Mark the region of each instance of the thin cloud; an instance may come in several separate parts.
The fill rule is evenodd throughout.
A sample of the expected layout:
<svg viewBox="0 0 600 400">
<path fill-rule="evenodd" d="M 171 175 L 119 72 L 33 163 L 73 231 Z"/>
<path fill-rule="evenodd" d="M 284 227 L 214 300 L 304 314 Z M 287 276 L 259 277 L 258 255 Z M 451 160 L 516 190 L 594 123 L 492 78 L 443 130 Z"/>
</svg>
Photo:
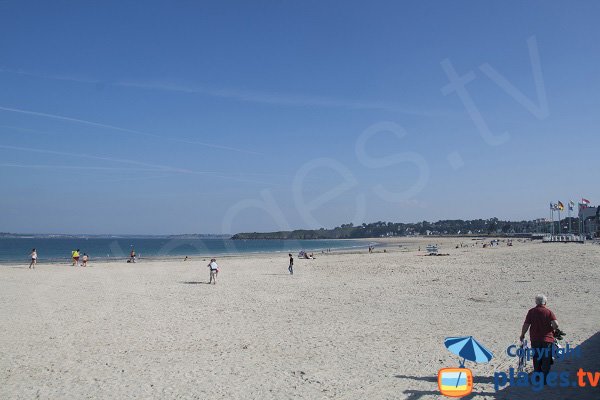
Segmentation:
<svg viewBox="0 0 600 400">
<path fill-rule="evenodd" d="M 8 129 L 13 130 L 19 131 L 27 133 L 41 134 L 45 135 L 49 135 L 54 134 L 46 131 L 42 131 L 34 129 L 20 127 L 16 126 L 4 125 L 0 125 L 0 128 Z"/>
<path fill-rule="evenodd" d="M 21 151 L 38 153 L 74 157 L 92 159 L 122 163 L 151 168 L 155 171 L 165 171 L 181 173 L 187 173 L 191 172 L 190 170 L 175 168 L 168 166 L 146 163 L 127 159 L 123 159 L 79 153 L 70 153 L 43 149 L 6 145 L 0 145 L 0 149 L 14 150 Z"/>
<path fill-rule="evenodd" d="M 51 75 L 30 72 L 22 70 L 18 70 L 8 69 L 0 67 L 0 73 L 7 73 L 16 75 L 20 75 L 29 77 L 47 79 L 63 81 L 72 82 L 91 84 L 100 84 L 101 82 L 96 80 L 90 79 L 71 76 Z"/>
<path fill-rule="evenodd" d="M 48 165 L 34 164 L 24 164 L 4 163 L 0 163 L 0 167 L 15 168 L 40 169 L 58 169 L 81 170 L 87 170 L 110 171 L 143 171 L 150 172 L 163 171 L 159 169 L 132 168 L 118 167 L 107 167 L 85 166 L 54 165 L 46 164 Z"/>
<path fill-rule="evenodd" d="M 120 178 L 116 179 L 102 180 L 97 180 L 94 182 L 99 183 L 103 183 L 110 184 L 114 183 L 127 182 L 131 181 L 138 182 L 141 180 L 162 179 L 166 178 L 170 178 L 172 176 L 169 174 L 164 174 L 162 175 L 157 175 L 138 177 Z"/>
<path fill-rule="evenodd" d="M 0 72 L 9 73 L 38 78 L 66 81 L 79 83 L 143 89 L 148 90 L 155 90 L 195 94 L 247 102 L 280 106 L 339 108 L 356 110 L 360 109 L 367 110 L 383 110 L 424 117 L 449 117 L 448 113 L 437 110 L 431 111 L 407 107 L 402 104 L 391 102 L 368 101 L 352 100 L 323 96 L 286 94 L 239 90 L 240 89 L 210 88 L 190 84 L 180 85 L 168 82 L 154 81 L 142 81 L 128 80 L 108 82 L 86 78 L 40 74 L 19 70 L 12 70 L 0 67 Z"/>
<path fill-rule="evenodd" d="M 371 102 L 348 100 L 322 96 L 315 96 L 295 95 L 226 89 L 212 89 L 188 85 L 178 85 L 169 83 L 134 81 L 121 81 L 111 84 L 114 86 L 137 88 L 151 90 L 157 90 L 205 95 L 239 101 L 284 106 L 312 107 L 359 109 L 373 109 L 391 111 L 406 114 L 428 117 L 445 116 L 442 112 L 431 112 L 408 108 L 400 104 L 388 102 Z"/>
<path fill-rule="evenodd" d="M 240 173 L 228 174 L 227 172 L 215 171 L 200 171 L 185 169 L 163 165 L 146 163 L 132 160 L 123 159 L 79 153 L 70 153 L 44 149 L 6 145 L 0 145 L 0 149 L 14 150 L 71 157 L 75 157 L 130 164 L 142 167 L 149 167 L 144 171 L 163 172 L 194 175 L 208 176 L 236 181 L 239 182 L 275 186 L 272 183 L 258 180 L 245 178 Z M 125 170 L 137 171 L 141 168 L 130 168 Z M 263 174 L 257 173 L 248 173 L 247 175 L 254 175 L 259 176 Z M 6 164 L 5 167 L 16 167 L 17 164 L 10 165 Z M 20 164 L 21 167 L 26 168 L 25 164 Z M 64 168 L 61 166 L 54 166 L 57 168 Z M 75 169 L 84 169 L 82 168 L 72 168 Z M 36 169 L 36 166 L 31 167 Z M 53 167 L 49 165 L 46 167 Z M 266 176 L 269 174 L 264 174 Z"/>
<path fill-rule="evenodd" d="M 122 127 L 85 120 L 71 117 L 34 111 L 8 107 L 0 106 L 0 111 L 11 112 L 64 121 L 118 131 L 129 133 L 142 136 L 188 144 L 199 145 L 212 148 L 239 152 L 257 155 L 263 155 L 260 153 L 243 149 L 225 146 L 190 140 L 170 137 L 158 135 Z"/>
</svg>

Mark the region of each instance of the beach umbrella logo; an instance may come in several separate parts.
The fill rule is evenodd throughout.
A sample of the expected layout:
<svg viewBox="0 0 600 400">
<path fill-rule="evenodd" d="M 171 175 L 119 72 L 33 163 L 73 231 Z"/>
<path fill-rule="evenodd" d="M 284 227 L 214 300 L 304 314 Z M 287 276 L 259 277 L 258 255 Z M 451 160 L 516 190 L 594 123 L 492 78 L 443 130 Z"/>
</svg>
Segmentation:
<svg viewBox="0 0 600 400">
<path fill-rule="evenodd" d="M 443 368 L 438 371 L 438 386 L 442 395 L 450 397 L 462 397 L 471 393 L 473 386 L 473 378 L 471 370 L 466 368 Z"/>
<path fill-rule="evenodd" d="M 453 397 L 462 397 L 471 393 L 473 386 L 473 376 L 471 370 L 464 367 L 466 360 L 478 363 L 482 363 L 489 362 L 493 357 L 492 352 L 478 342 L 471 336 L 463 337 L 448 337 L 444 340 L 444 344 L 448 350 L 462 358 L 459 368 L 443 368 L 438 371 L 438 386 L 441 393 L 446 396 Z"/>
</svg>

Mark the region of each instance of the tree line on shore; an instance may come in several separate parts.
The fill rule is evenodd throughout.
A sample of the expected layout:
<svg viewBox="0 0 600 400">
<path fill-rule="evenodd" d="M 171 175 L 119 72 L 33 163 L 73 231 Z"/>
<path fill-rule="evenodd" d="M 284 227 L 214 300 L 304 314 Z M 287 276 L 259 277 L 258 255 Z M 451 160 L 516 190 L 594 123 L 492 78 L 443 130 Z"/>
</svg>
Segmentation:
<svg viewBox="0 0 600 400">
<path fill-rule="evenodd" d="M 505 235 L 540 232 L 547 232 L 549 224 L 534 220 L 530 221 L 506 221 L 495 218 L 488 219 L 462 220 L 442 220 L 435 222 L 424 221 L 415 223 L 404 223 L 384 222 L 364 223 L 356 226 L 352 223 L 345 224 L 331 229 L 302 229 L 290 231 L 239 233 L 233 235 L 231 239 L 346 239 L 399 236 L 426 235 L 494 235 L 501 234 Z"/>
</svg>

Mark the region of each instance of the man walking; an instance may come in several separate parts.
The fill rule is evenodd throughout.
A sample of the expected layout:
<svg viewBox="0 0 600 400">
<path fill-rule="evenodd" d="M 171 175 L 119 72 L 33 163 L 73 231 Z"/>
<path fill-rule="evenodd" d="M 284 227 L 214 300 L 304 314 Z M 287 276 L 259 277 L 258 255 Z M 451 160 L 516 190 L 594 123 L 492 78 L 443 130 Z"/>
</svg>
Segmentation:
<svg viewBox="0 0 600 400">
<path fill-rule="evenodd" d="M 214 284 L 216 285 L 216 279 L 218 274 L 219 268 L 215 258 L 213 258 L 208 265 L 210 272 L 209 284 L 213 283 Z"/>
<path fill-rule="evenodd" d="M 544 384 L 546 384 L 546 378 L 551 368 L 552 360 L 552 348 L 554 341 L 554 331 L 558 329 L 557 319 L 554 313 L 546 307 L 547 300 L 546 295 L 540 294 L 535 297 L 536 306 L 528 311 L 521 333 L 520 340 L 523 341 L 525 335 L 529 329 L 530 333 L 531 348 L 535 351 L 533 359 L 534 372 L 543 373 L 544 379 Z"/>
<path fill-rule="evenodd" d="M 294 260 L 292 255 L 290 252 L 289 257 L 289 265 L 288 270 L 291 275 L 293 275 L 293 266 Z"/>
</svg>

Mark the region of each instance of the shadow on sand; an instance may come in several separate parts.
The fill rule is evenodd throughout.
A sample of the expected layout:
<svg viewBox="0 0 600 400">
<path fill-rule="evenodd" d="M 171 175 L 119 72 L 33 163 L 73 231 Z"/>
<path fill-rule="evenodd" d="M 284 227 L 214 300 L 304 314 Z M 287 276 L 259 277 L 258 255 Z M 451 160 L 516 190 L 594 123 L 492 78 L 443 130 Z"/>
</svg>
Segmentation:
<svg viewBox="0 0 600 400">
<path fill-rule="evenodd" d="M 533 399 L 556 400 L 574 399 L 583 400 L 595 400 L 600 398 L 600 383 L 595 387 L 591 387 L 589 381 L 585 377 L 586 387 L 546 387 L 539 391 L 533 391 L 531 387 L 519 387 L 506 385 L 505 388 L 496 392 L 493 387 L 487 389 L 488 391 L 474 392 L 460 399 L 471 399 L 486 398 L 512 400 L 529 400 Z M 590 373 L 600 372 L 600 332 L 598 332 L 581 344 L 581 358 L 566 358 L 555 362 L 552 368 L 553 373 L 568 372 L 572 384 L 577 382 L 577 372 L 580 368 Z M 406 399 L 416 400 L 427 397 L 441 397 L 438 390 L 409 390 L 402 391 Z M 421 376 L 395 375 L 395 378 L 430 382 L 437 385 L 437 376 Z M 494 385 L 494 376 L 474 376 L 474 383 Z M 509 371 L 497 371 L 508 373 Z"/>
<path fill-rule="evenodd" d="M 417 400 L 427 396 L 427 397 L 434 396 L 437 398 L 441 398 L 441 393 L 437 390 L 411 390 L 409 389 L 402 392 L 405 396 L 406 399 Z M 399 375 L 395 375 L 394 378 L 424 381 L 434 383 L 434 387 L 437 387 L 437 376 L 421 376 Z M 484 396 L 488 398 L 495 398 L 496 392 L 474 392 L 469 395 L 461 398 L 462 399 L 469 399 L 480 398 Z M 474 383 L 493 384 L 493 377 L 481 376 L 474 376 L 473 379 Z"/>
<path fill-rule="evenodd" d="M 194 285 L 201 284 L 209 284 L 209 282 L 205 281 L 183 281 L 179 283 L 186 284 Z"/>
<path fill-rule="evenodd" d="M 407 379 L 423 381 L 432 382 L 437 384 L 437 376 L 419 376 L 399 375 L 395 375 L 394 377 L 402 379 Z M 494 380 L 492 376 L 473 376 L 473 382 L 475 383 L 492 384 Z"/>
<path fill-rule="evenodd" d="M 405 396 L 402 398 L 412 400 L 418 400 L 425 396 L 434 396 L 434 398 L 448 398 L 441 395 L 439 391 L 413 390 L 405 390 L 402 392 Z M 461 397 L 461 400 L 479 399 L 482 398 L 495 398 L 497 393 L 493 392 L 474 392 L 467 396 Z"/>
<path fill-rule="evenodd" d="M 586 387 L 579 387 L 577 384 L 577 372 L 580 368 L 587 372 L 595 373 L 596 371 L 600 372 L 600 332 L 598 332 L 581 344 L 581 358 L 566 358 L 562 360 L 556 360 L 550 371 L 559 373 L 564 372 L 568 372 L 571 383 L 576 385 L 569 387 L 545 387 L 541 390 L 537 392 L 533 391 L 530 387 L 511 387 L 507 385 L 505 389 L 498 392 L 495 398 L 511 400 L 514 399 L 530 399 L 534 398 L 548 400 L 579 399 L 577 400 L 600 399 L 600 383 L 595 387 L 591 387 L 587 378 L 583 378 L 586 383 Z M 560 383 L 559 378 L 556 383 Z"/>
</svg>

